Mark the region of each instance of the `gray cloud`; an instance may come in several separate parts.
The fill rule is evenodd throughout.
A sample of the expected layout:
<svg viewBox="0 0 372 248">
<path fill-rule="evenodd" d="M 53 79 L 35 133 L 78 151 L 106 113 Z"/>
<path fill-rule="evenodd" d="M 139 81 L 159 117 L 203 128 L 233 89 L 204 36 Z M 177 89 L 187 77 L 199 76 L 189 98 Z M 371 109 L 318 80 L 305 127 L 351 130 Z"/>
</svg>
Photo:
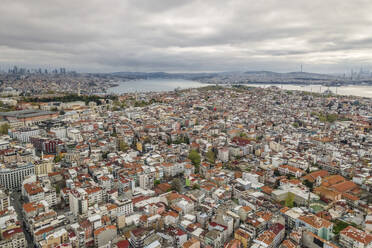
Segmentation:
<svg viewBox="0 0 372 248">
<path fill-rule="evenodd" d="M 372 18 L 370 14 L 372 9 L 372 2 L 363 0 L 346 1 L 332 0 L 314 0 L 310 1 L 286 0 L 267 0 L 263 1 L 243 0 L 159 0 L 155 1 L 141 0 L 58 0 L 54 1 L 38 0 L 3 0 L 0 9 L 0 65 L 16 64 L 34 66 L 61 66 L 82 71 L 196 71 L 263 70 L 288 71 L 298 70 L 300 63 L 304 64 L 306 70 L 322 72 L 341 72 L 352 67 L 367 66 L 372 67 Z"/>
</svg>

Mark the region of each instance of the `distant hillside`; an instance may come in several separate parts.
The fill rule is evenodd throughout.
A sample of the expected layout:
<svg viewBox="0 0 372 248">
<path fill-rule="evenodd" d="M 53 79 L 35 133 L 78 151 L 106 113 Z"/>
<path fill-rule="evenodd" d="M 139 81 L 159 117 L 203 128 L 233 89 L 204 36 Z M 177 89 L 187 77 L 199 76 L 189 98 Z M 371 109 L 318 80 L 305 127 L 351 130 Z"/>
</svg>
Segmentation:
<svg viewBox="0 0 372 248">
<path fill-rule="evenodd" d="M 329 79 L 334 79 L 338 77 L 334 76 L 325 74 L 312 73 L 306 72 L 295 72 L 281 73 L 269 71 L 248 71 L 244 73 L 251 76 L 260 76 L 269 77 L 288 78 L 315 78 L 320 79 L 318 78 Z"/>
<path fill-rule="evenodd" d="M 142 72 L 114 72 L 116 73 L 111 73 L 112 75 L 126 78 L 131 79 L 149 79 L 154 78 L 152 79 L 159 78 L 169 78 L 188 79 L 192 79 L 190 80 L 196 79 L 216 76 L 219 74 L 215 73 L 176 73 L 156 72 L 148 72 L 150 73 Z"/>
<path fill-rule="evenodd" d="M 216 84 L 244 84 L 248 83 L 279 84 L 316 84 L 331 85 L 354 84 L 365 84 L 369 85 L 372 84 L 372 78 L 361 78 L 355 79 L 346 78 L 341 76 L 306 72 L 293 72 L 283 73 L 268 71 L 247 71 L 243 72 L 235 71 L 230 72 L 208 73 L 177 73 L 155 72 L 119 72 L 111 73 L 110 75 L 124 79 L 122 80 L 145 79 L 154 79 L 158 78 L 173 79 L 184 79 L 193 80 L 205 83 Z"/>
</svg>

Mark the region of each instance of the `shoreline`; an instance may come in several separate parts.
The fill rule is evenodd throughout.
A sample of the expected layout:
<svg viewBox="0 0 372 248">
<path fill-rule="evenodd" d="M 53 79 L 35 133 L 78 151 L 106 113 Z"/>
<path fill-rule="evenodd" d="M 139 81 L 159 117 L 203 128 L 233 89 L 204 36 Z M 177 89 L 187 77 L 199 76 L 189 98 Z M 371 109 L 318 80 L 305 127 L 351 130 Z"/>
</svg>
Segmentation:
<svg viewBox="0 0 372 248">
<path fill-rule="evenodd" d="M 123 94 L 130 93 L 163 92 L 172 91 L 176 89 L 181 89 L 200 88 L 209 86 L 213 86 L 229 87 L 241 85 L 241 86 L 266 88 L 272 86 L 286 90 L 308 92 L 323 94 L 329 90 L 334 96 L 350 96 L 366 98 L 372 98 L 372 85 L 360 84 L 356 85 L 352 84 L 338 86 L 332 86 L 317 84 L 304 84 L 282 83 L 213 83 L 199 82 L 194 80 L 178 79 L 138 79 L 134 80 L 111 83 L 116 86 L 112 87 L 107 87 L 106 93 L 111 94 Z M 143 85 L 143 89 L 140 83 L 147 83 L 147 81 L 155 85 Z M 178 81 L 174 86 L 170 84 L 173 80 Z M 199 85 L 186 85 L 190 82 L 194 82 Z M 123 90 L 117 88 L 123 86 Z M 137 84 L 130 85 L 130 84 L 135 82 Z M 367 92 L 365 88 L 368 88 Z"/>
</svg>

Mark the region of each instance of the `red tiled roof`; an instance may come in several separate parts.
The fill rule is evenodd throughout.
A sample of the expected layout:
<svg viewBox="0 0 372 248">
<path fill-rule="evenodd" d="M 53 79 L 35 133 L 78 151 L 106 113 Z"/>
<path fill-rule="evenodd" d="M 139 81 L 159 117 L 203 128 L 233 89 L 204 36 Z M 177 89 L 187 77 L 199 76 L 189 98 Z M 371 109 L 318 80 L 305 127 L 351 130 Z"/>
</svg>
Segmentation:
<svg viewBox="0 0 372 248">
<path fill-rule="evenodd" d="M 130 244 L 128 240 L 122 240 L 118 242 L 116 243 L 118 244 L 116 244 L 118 248 L 129 248 Z"/>
<path fill-rule="evenodd" d="M 372 241 L 372 235 L 368 234 L 367 233 L 356 228 L 352 226 L 348 226 L 340 232 L 340 235 L 344 235 L 365 245 L 370 244 Z"/>
<path fill-rule="evenodd" d="M 12 238 L 12 236 L 18 233 L 22 233 L 23 232 L 22 228 L 16 228 L 8 230 L 7 230 L 2 233 L 3 239 L 7 240 L 8 239 Z"/>
</svg>

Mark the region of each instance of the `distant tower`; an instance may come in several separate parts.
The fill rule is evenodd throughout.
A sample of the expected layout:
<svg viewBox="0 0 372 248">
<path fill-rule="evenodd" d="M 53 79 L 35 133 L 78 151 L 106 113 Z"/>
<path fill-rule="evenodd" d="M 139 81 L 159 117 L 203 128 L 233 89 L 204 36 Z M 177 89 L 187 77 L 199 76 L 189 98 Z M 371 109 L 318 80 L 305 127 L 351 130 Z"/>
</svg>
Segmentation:
<svg viewBox="0 0 372 248">
<path fill-rule="evenodd" d="M 301 74 L 303 71 L 303 65 L 301 63 Z"/>
</svg>

